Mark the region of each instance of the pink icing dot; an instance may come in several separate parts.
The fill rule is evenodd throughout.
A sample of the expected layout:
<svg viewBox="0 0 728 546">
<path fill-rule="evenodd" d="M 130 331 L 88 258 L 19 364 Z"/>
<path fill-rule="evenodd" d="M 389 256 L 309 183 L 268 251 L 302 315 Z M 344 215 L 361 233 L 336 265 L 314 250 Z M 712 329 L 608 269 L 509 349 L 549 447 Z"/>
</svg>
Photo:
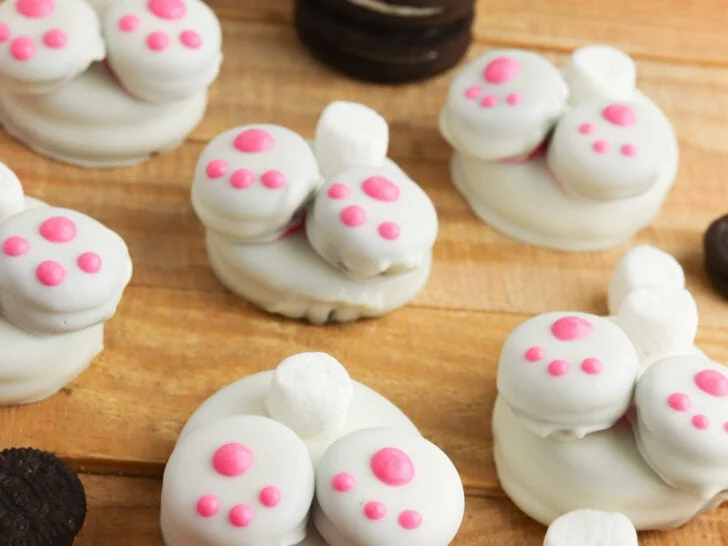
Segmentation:
<svg viewBox="0 0 728 546">
<path fill-rule="evenodd" d="M 136 30 L 139 26 L 141 22 L 140 18 L 135 15 L 129 14 L 122 17 L 119 21 L 118 25 L 119 29 L 123 32 L 131 32 Z"/>
<path fill-rule="evenodd" d="M 212 464 L 214 469 L 220 474 L 226 477 L 236 477 L 241 475 L 247 471 L 252 465 L 253 461 L 253 454 L 247 447 L 239 443 L 229 443 L 218 448 L 213 457 Z"/>
<path fill-rule="evenodd" d="M 43 43 L 48 47 L 52 49 L 60 49 L 66 46 L 68 41 L 68 37 L 66 33 L 59 29 L 52 29 L 44 34 L 43 39 Z"/>
<path fill-rule="evenodd" d="M 512 93 L 507 96 L 506 101 L 509 105 L 514 106 L 520 104 L 521 100 L 521 95 L 517 93 Z"/>
<path fill-rule="evenodd" d="M 54 0 L 17 0 L 16 7 L 18 13 L 30 18 L 43 18 L 53 13 L 55 8 Z"/>
<path fill-rule="evenodd" d="M 595 128 L 594 124 L 588 123 L 584 123 L 580 125 L 578 129 L 581 134 L 590 134 L 594 132 Z"/>
<path fill-rule="evenodd" d="M 412 461 L 409 456 L 402 451 L 396 448 L 384 448 L 376 452 L 372 457 L 370 461 L 371 468 L 375 476 L 383 483 L 392 486 L 401 486 L 410 483 L 414 477 L 414 466 Z"/>
<path fill-rule="evenodd" d="M 567 316 L 559 319 L 552 324 L 551 329 L 553 335 L 558 339 L 562 341 L 574 341 L 588 336 L 594 329 L 593 325 L 588 321 L 582 318 L 571 316 Z"/>
<path fill-rule="evenodd" d="M 681 393 L 674 393 L 669 396 L 667 401 L 669 406 L 674 410 L 682 412 L 687 411 L 691 406 L 691 401 L 688 395 Z"/>
<path fill-rule="evenodd" d="M 223 176 L 227 172 L 228 166 L 227 162 L 223 160 L 213 160 L 208 163 L 206 167 L 206 173 L 209 178 L 218 178 Z"/>
<path fill-rule="evenodd" d="M 64 243 L 72 241 L 76 237 L 77 229 L 73 221 L 65 217 L 51 217 L 43 222 L 39 230 L 42 237 L 46 239 L 47 241 L 55 243 Z"/>
<path fill-rule="evenodd" d="M 286 182 L 286 178 L 284 174 L 280 171 L 276 170 L 271 170 L 266 172 L 262 175 L 261 180 L 264 186 L 270 189 L 279 189 L 283 187 Z"/>
<path fill-rule="evenodd" d="M 359 206 L 353 205 L 345 208 L 340 214 L 340 218 L 343 224 L 349 227 L 357 227 L 366 223 L 367 219 L 367 215 L 365 210 Z"/>
<path fill-rule="evenodd" d="M 78 257 L 77 263 L 80 269 L 84 272 L 90 274 L 94 274 L 98 273 L 101 269 L 102 265 L 102 261 L 99 255 L 93 252 L 87 252 Z"/>
<path fill-rule="evenodd" d="M 36 270 L 36 275 L 39 281 L 43 284 L 50 287 L 55 287 L 62 283 L 65 277 L 66 273 L 65 269 L 58 263 L 54 261 L 46 261 L 41 263 Z"/>
<path fill-rule="evenodd" d="M 380 520 L 385 517 L 386 513 L 386 508 L 382 503 L 378 502 L 368 502 L 364 507 L 364 513 L 367 518 L 371 520 Z"/>
<path fill-rule="evenodd" d="M 147 44 L 149 48 L 153 51 L 161 52 L 167 48 L 170 40 L 169 35 L 162 31 L 156 31 L 149 34 L 147 38 Z"/>
<path fill-rule="evenodd" d="M 628 106 L 620 104 L 613 104 L 606 107 L 602 112 L 602 116 L 609 122 L 615 125 L 622 126 L 628 126 L 633 125 L 636 121 L 636 115 L 633 109 Z"/>
<path fill-rule="evenodd" d="M 339 183 L 335 183 L 329 188 L 327 192 L 327 196 L 332 199 L 343 199 L 347 198 L 350 194 L 350 189 L 346 185 Z"/>
<path fill-rule="evenodd" d="M 244 189 L 248 187 L 254 183 L 255 177 L 253 173 L 245 169 L 239 169 L 232 173 L 230 180 L 230 184 L 233 188 L 240 189 Z"/>
<path fill-rule="evenodd" d="M 396 201 L 400 195 L 400 190 L 396 184 L 387 178 L 382 176 L 373 176 L 366 179 L 362 184 L 362 188 L 365 194 L 374 199 L 379 201 L 390 202 Z"/>
<path fill-rule="evenodd" d="M 250 129 L 238 134 L 234 141 L 234 147 L 238 150 L 245 153 L 257 153 L 265 151 L 272 147 L 274 144 L 274 138 L 267 132 L 260 129 Z"/>
<path fill-rule="evenodd" d="M 216 496 L 212 495 L 204 495 L 198 500 L 196 508 L 199 515 L 206 518 L 209 518 L 213 516 L 219 511 L 220 507 L 220 501 Z"/>
<path fill-rule="evenodd" d="M 229 515 L 229 519 L 230 523 L 236 527 L 244 527 L 248 526 L 251 522 L 253 518 L 253 511 L 249 506 L 245 505 L 236 505 L 230 510 Z"/>
<path fill-rule="evenodd" d="M 399 238 L 401 231 L 399 225 L 393 222 L 384 222 L 378 226 L 378 232 L 383 239 L 390 240 L 395 240 Z"/>
<path fill-rule="evenodd" d="M 695 428 L 701 430 L 705 430 L 709 428 L 710 422 L 709 418 L 705 415 L 699 415 L 695 415 L 692 419 L 692 423 Z"/>
<path fill-rule="evenodd" d="M 530 348 L 526 351 L 525 356 L 526 360 L 530 362 L 536 362 L 544 358 L 546 352 L 544 348 L 535 346 Z"/>
<path fill-rule="evenodd" d="M 29 250 L 29 243 L 25 238 L 17 236 L 11 236 L 4 241 L 2 249 L 4 254 L 11 257 L 18 257 L 23 255 Z"/>
<path fill-rule="evenodd" d="M 724 424 L 723 428 L 725 432 L 728 432 L 728 422 L 724 423 Z"/>
<path fill-rule="evenodd" d="M 490 108 L 494 106 L 497 102 L 497 98 L 494 96 L 491 95 L 484 97 L 480 103 L 481 106 L 486 108 Z"/>
<path fill-rule="evenodd" d="M 592 357 L 584 360 L 581 365 L 581 369 L 586 373 L 592 375 L 596 375 L 601 373 L 603 368 L 601 361 L 596 358 Z"/>
<path fill-rule="evenodd" d="M 520 68 L 519 64 L 515 59 L 507 57 L 499 57 L 490 62 L 486 67 L 483 74 L 484 79 L 488 82 L 494 84 L 500 84 L 508 81 L 515 77 L 518 73 Z"/>
<path fill-rule="evenodd" d="M 186 6 L 183 0 L 149 0 L 147 7 L 150 12 L 159 18 L 169 20 L 177 20 L 183 18 L 186 14 Z"/>
<path fill-rule="evenodd" d="M 5 42 L 10 38 L 11 34 L 10 29 L 8 25 L 4 23 L 0 23 L 0 42 Z"/>
<path fill-rule="evenodd" d="M 608 151 L 609 147 L 607 142 L 602 140 L 595 141 L 592 147 L 595 152 L 601 154 L 605 153 Z"/>
<path fill-rule="evenodd" d="M 549 364 L 548 369 L 549 374 L 555 377 L 559 377 L 564 375 L 569 372 L 570 366 L 566 361 L 562 360 L 554 360 Z"/>
<path fill-rule="evenodd" d="M 728 378 L 720 372 L 713 370 L 704 370 L 695 375 L 695 382 L 699 389 L 712 396 L 721 398 L 728 396 Z"/>
<path fill-rule="evenodd" d="M 420 513 L 416 511 L 410 510 L 406 510 L 401 512 L 398 518 L 398 521 L 401 527 L 408 530 L 412 530 L 416 529 L 421 526 L 422 521 L 422 517 Z"/>
<path fill-rule="evenodd" d="M 620 150 L 622 154 L 623 155 L 627 157 L 633 157 L 637 154 L 637 150 L 636 146 L 629 144 L 627 144 L 622 146 Z"/>
<path fill-rule="evenodd" d="M 36 49 L 32 39 L 24 36 L 20 36 L 12 41 L 10 49 L 12 56 L 19 61 L 26 61 L 30 59 L 34 56 Z"/>
<path fill-rule="evenodd" d="M 188 48 L 193 49 L 199 49 L 202 45 L 202 39 L 200 35 L 196 32 L 192 30 L 183 30 L 180 35 L 180 40 L 183 45 Z"/>
<path fill-rule="evenodd" d="M 356 482 L 355 477 L 348 473 L 340 473 L 335 475 L 332 481 L 332 487 L 335 491 L 340 492 L 347 492 L 354 488 Z"/>
<path fill-rule="evenodd" d="M 466 89 L 464 94 L 466 98 L 472 100 L 480 96 L 482 89 L 480 86 L 471 86 Z"/>
<path fill-rule="evenodd" d="M 262 489 L 259 494 L 259 499 L 262 505 L 269 508 L 274 508 L 280 503 L 281 499 L 281 492 L 277 487 L 269 486 Z"/>
</svg>

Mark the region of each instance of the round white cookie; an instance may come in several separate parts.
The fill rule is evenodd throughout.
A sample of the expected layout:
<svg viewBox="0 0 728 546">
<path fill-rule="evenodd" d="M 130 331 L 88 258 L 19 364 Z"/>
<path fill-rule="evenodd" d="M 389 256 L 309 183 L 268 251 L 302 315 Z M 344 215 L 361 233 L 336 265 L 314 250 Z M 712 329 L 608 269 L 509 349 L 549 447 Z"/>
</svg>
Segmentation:
<svg viewBox="0 0 728 546">
<path fill-rule="evenodd" d="M 318 166 L 310 145 L 298 134 L 284 127 L 272 125 L 251 125 L 231 129 L 214 138 L 204 149 L 198 161 L 192 191 L 192 202 L 195 212 L 208 229 L 235 242 L 245 243 L 275 241 L 299 219 L 303 208 L 321 184 Z"/>
<path fill-rule="evenodd" d="M 440 118 L 440 130 L 445 139 L 457 150 L 486 161 L 502 160 L 527 155 L 540 145 L 564 110 L 568 95 L 568 88 L 559 70 L 542 56 L 525 50 L 505 49 L 491 51 L 477 58 L 462 69 L 452 82 L 447 101 Z"/>
<path fill-rule="evenodd" d="M 217 77 L 222 60 L 221 44 L 222 38 L 220 23 L 211 8 L 200 0 L 118 0 L 108 6 L 105 12 L 103 28 L 107 43 L 109 65 L 127 90 L 140 99 L 154 103 L 168 103 L 190 98 L 205 92 L 207 88 Z"/>
<path fill-rule="evenodd" d="M 25 207 L 25 200 L 24 191 L 21 183 L 15 173 L 4 164 L 0 162 L 0 222 L 12 215 L 22 211 Z"/>
<path fill-rule="evenodd" d="M 41 94 L 53 91 L 86 70 L 92 62 L 104 59 L 106 53 L 97 14 L 85 0 L 8 0 L 0 3 L 0 87 L 5 92 Z"/>
<path fill-rule="evenodd" d="M 579 439 L 590 433 L 609 428 L 626 413 L 630 405 L 639 369 L 638 356 L 627 335 L 609 319 L 583 313 L 552 312 L 540 315 L 528 320 L 517 327 L 506 340 L 500 356 L 497 375 L 498 391 L 525 426 L 539 436 L 565 440 Z"/>
<path fill-rule="evenodd" d="M 161 526 L 166 546 L 291 546 L 305 539 L 308 517 L 314 494 L 314 467 L 304 444 L 289 428 L 269 418 L 247 415 L 219 420 L 195 431 L 177 444 L 166 466 L 163 481 L 161 508 Z"/>
<path fill-rule="evenodd" d="M 49 94 L 34 96 L 5 93 L 0 93 L 0 121 L 9 133 L 39 153 L 63 162 L 94 168 L 132 165 L 148 159 L 152 154 L 176 148 L 197 125 L 204 115 L 207 104 L 207 94 L 203 92 L 183 101 L 162 105 L 156 105 L 137 100 L 125 93 L 101 64 L 95 64 L 65 86 Z"/>
<path fill-rule="evenodd" d="M 677 152 L 674 148 L 674 136 L 672 128 L 663 114 L 654 107 L 638 100 L 625 100 L 617 102 L 607 98 L 601 99 L 597 98 L 581 104 L 571 109 L 559 120 L 549 146 L 547 156 L 548 164 L 555 178 L 566 191 L 577 197 L 598 201 L 614 201 L 636 197 L 644 194 L 657 185 L 664 173 L 671 170 L 676 160 Z"/>
<path fill-rule="evenodd" d="M 429 259 L 437 234 L 438 220 L 434 206 L 425 192 L 403 172 L 381 167 L 352 167 L 328 180 L 316 197 L 307 213 L 306 228 L 310 244 L 329 264 L 340 269 L 349 277 L 355 280 L 397 275 L 422 268 Z"/>
<path fill-rule="evenodd" d="M 105 321 L 113 315 L 123 292 L 131 277 L 132 265 L 126 244 L 118 235 L 95 220 L 78 212 L 62 208 L 40 207 L 15 214 L 0 224 L 0 305 L 6 318 L 17 326 L 41 335 L 59 334 L 85 329 Z"/>
<path fill-rule="evenodd" d="M 638 546 L 638 536 L 633 524 L 624 514 L 585 509 L 570 512 L 558 518 L 548 527 L 543 546 Z"/>
<path fill-rule="evenodd" d="M 375 544 L 405 544 L 413 546 L 439 546 L 449 544 L 458 533 L 464 514 L 464 489 L 456 468 L 444 452 L 423 437 L 410 431 L 392 428 L 373 428 L 352 433 L 336 441 L 325 453 L 316 468 L 316 505 L 314 513 L 314 524 L 328 544 L 359 546 Z"/>
<path fill-rule="evenodd" d="M 605 98 L 615 100 L 627 100 L 633 95 L 636 88 L 637 71 L 635 63 L 629 55 L 619 49 L 606 45 L 591 45 L 575 50 L 571 55 L 564 73 L 564 77 L 569 87 L 569 102 L 572 106 L 597 98 Z"/>
</svg>

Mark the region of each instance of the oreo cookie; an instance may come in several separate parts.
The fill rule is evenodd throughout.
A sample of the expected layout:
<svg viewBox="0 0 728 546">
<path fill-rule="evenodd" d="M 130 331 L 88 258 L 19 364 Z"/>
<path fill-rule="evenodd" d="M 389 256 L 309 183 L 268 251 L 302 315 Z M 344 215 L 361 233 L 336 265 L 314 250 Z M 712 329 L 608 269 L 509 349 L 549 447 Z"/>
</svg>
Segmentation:
<svg viewBox="0 0 728 546">
<path fill-rule="evenodd" d="M 86 496 L 82 483 L 72 469 L 52 454 L 34 449 L 7 449 L 0 452 L 0 546 L 71 546 L 84 523 L 86 514 Z"/>
<path fill-rule="evenodd" d="M 322 4 L 332 11 L 364 23 L 374 24 L 382 28 L 402 29 L 407 28 L 431 28 L 445 26 L 466 18 L 474 12 L 474 0 L 319 0 Z"/>
<path fill-rule="evenodd" d="M 473 17 L 472 10 L 464 18 L 448 25 L 436 28 L 394 30 L 358 21 L 331 10 L 320 0 L 296 0 L 295 25 L 300 40 L 316 58 L 325 64 L 356 79 L 377 83 L 392 84 L 412 82 L 434 76 L 451 68 L 465 55 L 472 40 L 471 28 Z"/>
<path fill-rule="evenodd" d="M 707 230 L 704 236 L 704 250 L 705 266 L 706 272 L 710 280 L 715 287 L 724 297 L 728 298 L 728 214 L 719 218 L 712 223 Z"/>
</svg>

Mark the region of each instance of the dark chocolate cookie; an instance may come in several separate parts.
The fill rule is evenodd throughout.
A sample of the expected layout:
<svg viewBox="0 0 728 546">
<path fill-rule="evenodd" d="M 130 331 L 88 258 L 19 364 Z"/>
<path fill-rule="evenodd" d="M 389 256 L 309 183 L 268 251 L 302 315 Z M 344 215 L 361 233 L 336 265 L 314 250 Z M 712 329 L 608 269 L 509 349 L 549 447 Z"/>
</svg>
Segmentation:
<svg viewBox="0 0 728 546">
<path fill-rule="evenodd" d="M 719 292 L 728 298 L 728 214 L 712 222 L 704 236 L 704 254 L 706 270 L 708 277 Z"/>
<path fill-rule="evenodd" d="M 86 516 L 86 498 L 83 486 L 73 470 L 52 454 L 33 449 L 7 449 L 0 452 L 0 546 L 71 546 L 82 527 Z"/>
<path fill-rule="evenodd" d="M 322 4 L 332 11 L 349 17 L 353 20 L 376 25 L 380 27 L 397 29 L 442 27 L 463 19 L 474 11 L 474 0 L 319 0 Z"/>
</svg>

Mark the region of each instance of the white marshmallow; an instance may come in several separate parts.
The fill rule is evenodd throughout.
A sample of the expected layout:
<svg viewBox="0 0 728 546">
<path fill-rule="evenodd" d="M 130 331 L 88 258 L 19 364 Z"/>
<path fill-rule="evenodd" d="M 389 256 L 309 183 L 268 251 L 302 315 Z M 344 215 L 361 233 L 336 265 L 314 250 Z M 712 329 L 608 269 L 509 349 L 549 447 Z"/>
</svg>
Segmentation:
<svg viewBox="0 0 728 546">
<path fill-rule="evenodd" d="M 624 514 L 583 509 L 570 512 L 556 519 L 549 527 L 544 542 L 544 546 L 638 546 L 638 537 L 634 525 Z"/>
<path fill-rule="evenodd" d="M 353 395 L 353 384 L 347 371 L 336 359 L 324 353 L 311 352 L 297 354 L 287 358 L 279 364 L 273 376 L 266 400 L 267 409 L 270 416 L 289 427 L 301 437 L 305 439 L 335 435 L 344 428 Z"/>
<path fill-rule="evenodd" d="M 608 292 L 608 303 L 610 315 L 615 315 L 619 313 L 622 302 L 632 290 L 642 287 L 653 285 L 676 289 L 685 288 L 685 277 L 683 269 L 674 257 L 664 251 L 648 245 L 640 245 L 627 252 L 619 262 L 610 280 Z"/>
<path fill-rule="evenodd" d="M 386 120 L 376 112 L 363 104 L 341 101 L 335 101 L 325 108 L 318 122 L 315 135 L 314 149 L 323 178 L 330 178 L 351 167 L 364 166 L 381 166 L 386 158 L 389 141 L 389 129 Z"/>
<path fill-rule="evenodd" d="M 687 355 L 692 352 L 698 327 L 698 312 L 696 302 L 687 290 L 655 286 L 651 286 L 632 291 L 625 299 L 616 318 L 616 323 L 628 336 L 638 352 L 641 367 L 643 371 L 653 363 L 665 357 Z"/>
<path fill-rule="evenodd" d="M 594 98 L 627 99 L 632 95 L 636 87 L 636 67 L 632 58 L 623 51 L 607 45 L 590 45 L 576 50 L 571 56 L 564 75 L 570 90 L 569 101 L 572 106 Z"/>
</svg>

